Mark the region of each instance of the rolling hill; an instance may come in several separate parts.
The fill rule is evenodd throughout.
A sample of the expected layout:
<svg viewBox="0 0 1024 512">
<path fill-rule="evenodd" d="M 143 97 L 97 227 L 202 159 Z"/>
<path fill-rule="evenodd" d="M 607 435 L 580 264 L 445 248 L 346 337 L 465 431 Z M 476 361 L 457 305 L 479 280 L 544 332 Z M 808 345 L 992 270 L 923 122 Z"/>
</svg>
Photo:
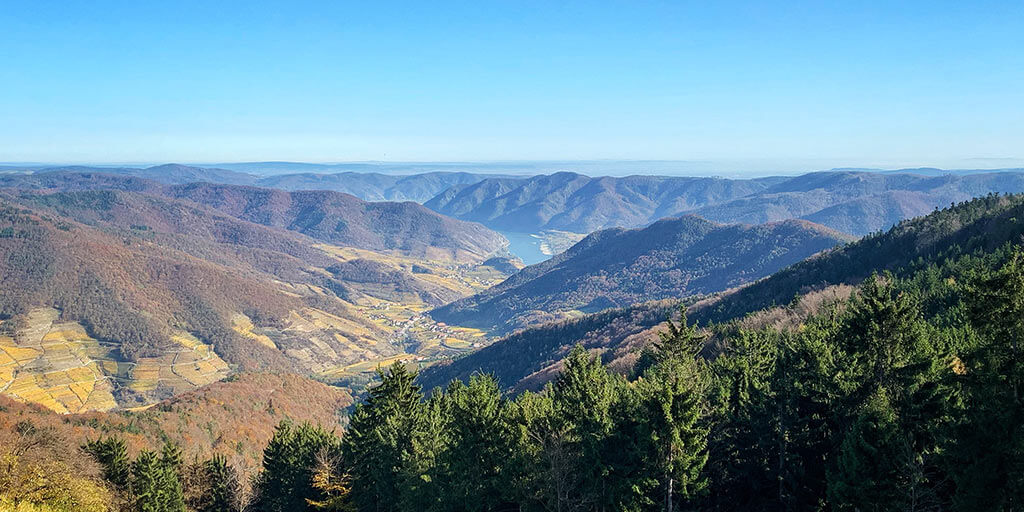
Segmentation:
<svg viewBox="0 0 1024 512">
<path fill-rule="evenodd" d="M 927 215 L 902 222 L 885 233 L 878 233 L 803 261 L 736 290 L 687 303 L 689 320 L 702 324 L 738 321 L 777 325 L 791 323 L 849 295 L 850 287 L 877 271 L 891 271 L 897 276 L 908 276 L 934 265 L 964 257 L 982 256 L 1008 244 L 1019 245 L 1024 242 L 1024 195 L 1003 196 L 989 195 L 954 205 Z M 465 379 L 475 372 L 494 373 L 507 388 L 536 389 L 557 374 L 560 362 L 577 342 L 602 354 L 602 360 L 621 371 L 628 371 L 641 348 L 656 339 L 665 319 L 679 304 L 679 299 L 644 303 L 552 323 L 517 332 L 464 357 L 426 369 L 419 380 L 427 388 L 443 385 L 453 378 Z"/>
<path fill-rule="evenodd" d="M 536 176 L 526 180 L 488 179 L 475 184 L 453 187 L 425 203 L 431 209 L 461 219 L 476 221 L 498 230 L 534 233 L 548 228 L 585 234 L 601 228 L 643 226 L 664 217 L 692 213 L 717 222 L 754 224 L 791 219 L 804 219 L 856 236 L 886 229 L 904 219 L 926 214 L 937 208 L 989 193 L 1024 193 L 1024 172 L 995 172 L 928 175 L 904 172 L 827 171 L 792 177 L 777 177 L 743 180 L 730 179 L 638 176 L 593 178 L 571 173 Z"/>
<path fill-rule="evenodd" d="M 788 221 L 758 225 L 722 225 L 692 216 L 660 220 L 642 230 L 620 228 L 598 231 L 552 259 L 525 268 L 497 286 L 431 311 L 433 318 L 448 323 L 472 326 L 504 332 L 564 317 L 569 312 L 591 312 L 665 298 L 707 294 L 739 286 L 765 276 L 849 239 L 843 235 L 805 221 Z"/>
<path fill-rule="evenodd" d="M 17 425 L 30 425 L 38 431 L 50 433 L 50 442 L 40 444 L 39 449 L 57 451 L 52 456 L 77 458 L 87 468 L 92 460 L 78 449 L 88 441 L 115 435 L 125 440 L 132 455 L 143 449 L 158 449 L 166 439 L 176 443 L 182 448 L 185 461 L 207 458 L 216 453 L 223 455 L 242 473 L 243 486 L 260 466 L 264 447 L 280 421 L 309 422 L 330 430 L 340 429 L 343 410 L 354 402 L 352 397 L 344 390 L 292 374 L 241 373 L 225 381 L 213 383 L 161 402 L 143 411 L 92 412 L 61 415 L 37 404 L 22 403 L 0 394 L 0 436 L 13 434 Z M 0 448 L 14 448 L 1 442 Z M 9 441 L 11 437 L 0 437 L 4 441 Z"/>
<path fill-rule="evenodd" d="M 407 256 L 458 261 L 481 261 L 501 251 L 508 242 L 502 236 L 479 225 L 449 218 L 411 202 L 367 202 L 345 193 L 325 191 L 304 191 L 294 192 L 246 186 L 217 184 L 205 182 L 180 185 L 167 185 L 131 176 L 76 172 L 55 172 L 27 175 L 0 175 L 0 188 L 43 191 L 117 190 L 139 192 L 187 200 L 213 208 L 233 217 L 259 224 L 299 232 L 327 243 L 378 251 L 391 251 Z"/>
<path fill-rule="evenodd" d="M 305 173 L 277 175 L 260 178 L 254 183 L 259 186 L 292 191 L 299 190 L 327 190 L 347 193 L 368 201 L 412 201 L 421 203 L 454 186 L 470 184 L 491 178 L 497 178 L 514 180 L 520 179 L 512 176 L 499 176 L 488 174 L 476 174 L 465 172 L 429 172 L 407 175 L 399 175 L 352 171 L 328 174 Z"/>
<path fill-rule="evenodd" d="M 435 357 L 467 349 L 476 337 L 472 332 L 440 328 L 421 315 L 424 310 L 482 289 L 507 275 L 492 267 L 339 246 L 287 229 L 250 222 L 192 201 L 150 193 L 108 189 L 58 192 L 11 190 L 0 195 L 0 392 L 65 413 L 148 404 L 223 378 L 235 369 L 286 371 L 319 375 L 332 381 L 371 372 L 375 361 Z M 169 189 L 135 178 L 113 182 L 131 188 L 167 193 Z M 73 182 L 93 186 L 112 179 L 86 180 L 76 175 Z"/>
<path fill-rule="evenodd" d="M 546 229 L 560 230 L 578 233 L 589 233 L 602 228 L 639 226 L 698 207 L 747 196 L 767 188 L 785 178 L 768 178 L 748 180 L 654 176 L 605 177 L 595 178 L 568 172 L 536 176 L 524 180 L 488 179 L 475 184 L 453 187 L 425 203 L 427 207 L 453 217 L 480 222 L 495 229 L 516 232 L 535 232 Z"/>
<path fill-rule="evenodd" d="M 389 174 L 373 171 L 378 168 L 372 166 L 362 170 L 341 170 L 349 167 L 322 166 L 296 167 L 291 169 L 305 171 L 279 174 L 263 175 L 226 169 L 218 167 L 201 167 L 177 164 L 165 164 L 149 167 L 101 167 L 79 166 L 21 168 L 14 167 L 10 169 L 37 174 L 60 173 L 100 173 L 136 177 L 170 185 L 205 182 L 223 184 L 256 186 L 290 191 L 305 190 L 326 190 L 350 194 L 366 201 L 412 201 L 422 203 L 453 186 L 475 183 L 489 178 L 516 179 L 516 176 L 504 174 L 482 174 L 460 171 L 430 171 L 405 174 Z M 322 172 L 309 172 L 310 169 Z"/>
</svg>

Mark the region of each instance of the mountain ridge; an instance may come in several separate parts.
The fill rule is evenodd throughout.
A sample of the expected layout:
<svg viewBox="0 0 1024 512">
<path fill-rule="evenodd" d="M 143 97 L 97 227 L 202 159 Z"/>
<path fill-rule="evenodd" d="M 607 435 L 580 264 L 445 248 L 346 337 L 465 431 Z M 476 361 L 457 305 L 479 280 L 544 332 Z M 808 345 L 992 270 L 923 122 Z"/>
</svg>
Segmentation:
<svg viewBox="0 0 1024 512">
<path fill-rule="evenodd" d="M 850 239 L 845 235 L 807 221 L 789 220 L 759 225 L 724 225 L 689 215 L 685 217 L 662 219 L 644 228 L 615 228 L 594 232 L 566 251 L 544 262 L 526 267 L 495 287 L 433 310 L 430 315 L 443 322 L 492 329 L 504 332 L 557 318 L 560 314 L 577 310 L 585 313 L 657 299 L 706 294 L 732 288 L 759 278 Z"/>
<path fill-rule="evenodd" d="M 474 184 L 454 187 L 424 203 L 427 207 L 453 217 L 476 221 L 500 230 L 531 233 L 551 229 L 585 234 L 601 228 L 643 226 L 664 217 L 692 213 L 716 222 L 756 224 L 794 218 L 809 220 L 846 233 L 859 236 L 887 228 L 903 219 L 925 214 L 937 208 L 991 192 L 1024 193 L 1024 172 L 998 172 L 949 174 L 931 176 L 901 172 L 889 173 L 840 170 L 811 173 L 792 177 L 772 177 L 743 180 L 739 179 L 635 176 L 594 178 L 572 173 L 559 173 L 515 181 L 491 179 Z"/>
</svg>

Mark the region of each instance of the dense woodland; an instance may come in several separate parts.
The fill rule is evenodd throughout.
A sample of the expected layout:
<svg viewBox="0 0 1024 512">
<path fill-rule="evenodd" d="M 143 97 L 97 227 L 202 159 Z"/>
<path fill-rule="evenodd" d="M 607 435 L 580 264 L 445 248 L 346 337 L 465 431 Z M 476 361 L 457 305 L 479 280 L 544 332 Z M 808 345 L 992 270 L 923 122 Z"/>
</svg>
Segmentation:
<svg viewBox="0 0 1024 512">
<path fill-rule="evenodd" d="M 400 364 L 381 372 L 382 381 L 353 412 L 345 435 L 306 424 L 282 423 L 264 451 L 263 466 L 246 497 L 237 477 L 221 458 L 186 462 L 173 445 L 129 457 L 116 436 L 91 441 L 84 448 L 99 464 L 106 484 L 96 487 L 127 510 L 237 510 L 243 505 L 254 511 L 315 510 L 399 511 L 416 510 L 1017 510 L 1024 491 L 1024 409 L 1020 393 L 1024 378 L 1018 343 L 1024 336 L 1024 254 L 1012 244 L 991 252 L 965 256 L 928 266 L 903 278 L 891 274 L 871 275 L 848 301 L 831 306 L 796 329 L 743 329 L 734 324 L 704 327 L 675 322 L 639 359 L 631 375 L 610 373 L 595 356 L 580 348 L 572 352 L 560 377 L 540 392 L 506 397 L 493 377 L 481 374 L 424 397 L 412 373 Z M 698 355 L 711 335 L 724 338 L 723 352 L 711 360 Z"/>
<path fill-rule="evenodd" d="M 527 179 L 513 180 L 492 178 L 470 185 L 453 186 L 424 204 L 431 209 L 452 217 L 480 222 L 495 229 L 531 233 L 546 229 L 585 233 L 607 228 L 644 226 L 665 217 L 693 214 L 715 222 L 757 224 L 788 219 L 805 219 L 858 237 L 889 227 L 903 219 L 929 213 L 932 209 L 988 193 L 1024 193 L 1024 173 L 1010 172 L 930 175 L 927 169 L 909 169 L 901 172 L 885 173 L 844 170 L 817 172 L 791 177 L 771 177 L 748 179 L 660 176 L 591 177 L 569 172 L 533 176 Z"/>
<path fill-rule="evenodd" d="M 321 422 L 281 421 L 263 450 L 261 468 L 244 474 L 231 460 L 232 453 L 216 449 L 186 458 L 187 440 L 169 434 L 132 448 L 128 430 L 101 428 L 80 441 L 60 436 L 60 426 L 25 415 L 1 415 L 0 506 L 22 511 L 121 510 L 134 512 L 239 510 L 464 511 L 889 510 L 1021 510 L 1024 493 L 1024 367 L 1020 353 L 1024 330 L 1024 261 L 1018 221 L 1022 198 L 990 196 L 940 211 L 790 269 L 725 299 L 757 301 L 800 285 L 830 258 L 850 262 L 840 273 L 850 277 L 883 261 L 852 293 L 818 305 L 796 323 L 757 323 L 744 316 L 720 323 L 668 321 L 657 340 L 637 352 L 630 367 L 606 368 L 600 350 L 572 349 L 556 377 L 540 391 L 511 394 L 494 374 L 479 373 L 424 394 L 415 373 L 400 363 L 380 372 L 380 382 L 350 414 L 344 430 Z M 800 310 L 813 296 L 797 292 L 782 309 Z M 816 278 L 830 284 L 829 266 Z"/>
<path fill-rule="evenodd" d="M 802 221 L 789 221 L 757 225 L 722 225 L 689 215 L 684 217 L 663 219 L 641 229 L 608 229 L 591 234 L 566 251 L 546 261 L 525 268 L 496 286 L 433 310 L 430 315 L 443 322 L 484 328 L 494 332 L 511 332 L 518 328 L 539 325 L 574 310 L 592 313 L 615 307 L 627 307 L 644 301 L 700 295 L 723 291 L 762 278 L 822 251 L 849 241 L 849 237 L 818 225 Z"/>
<path fill-rule="evenodd" d="M 874 272 L 890 271 L 903 279 L 931 266 L 969 255 L 988 254 L 1006 244 L 1021 244 L 1024 233 L 1024 196 L 991 194 L 935 211 L 928 215 L 901 222 L 888 231 L 875 233 L 856 241 L 807 259 L 739 289 L 704 297 L 694 296 L 685 299 L 690 319 L 702 323 L 726 323 L 757 313 L 745 325 L 755 324 L 774 325 L 779 322 L 764 321 L 765 317 L 785 317 L 788 324 L 799 323 L 828 303 L 844 297 L 848 291 Z M 551 374 L 550 370 L 578 343 L 590 350 L 600 350 L 605 363 L 617 368 L 630 359 L 640 342 L 656 337 L 655 331 L 673 306 L 658 300 L 522 330 L 462 358 L 425 369 L 420 380 L 429 389 L 445 385 L 451 379 L 465 379 L 477 371 L 496 374 L 504 386 L 532 389 Z M 798 307 L 789 307 L 797 296 L 803 297 Z"/>
</svg>

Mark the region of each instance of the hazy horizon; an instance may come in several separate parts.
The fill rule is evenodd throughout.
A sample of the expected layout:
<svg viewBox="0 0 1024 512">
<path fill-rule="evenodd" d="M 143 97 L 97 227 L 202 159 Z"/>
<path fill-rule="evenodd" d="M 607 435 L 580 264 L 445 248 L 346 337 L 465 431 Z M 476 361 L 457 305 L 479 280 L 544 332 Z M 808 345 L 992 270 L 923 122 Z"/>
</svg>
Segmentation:
<svg viewBox="0 0 1024 512">
<path fill-rule="evenodd" d="M 0 12 L 5 63 L 0 69 L 0 161 L 89 162 L 396 161 L 400 162 L 666 160 L 696 162 L 720 172 L 786 172 L 837 167 L 979 167 L 968 162 L 1009 161 L 982 167 L 1023 165 L 1024 124 L 1024 3 L 1004 1 L 978 6 L 953 2 L 825 4 L 814 2 L 725 2 L 712 4 L 580 2 L 557 3 L 423 4 L 181 2 L 159 4 L 111 1 L 85 4 L 34 2 L 12 4 Z"/>
<path fill-rule="evenodd" d="M 427 172 L 470 172 L 484 174 L 535 175 L 566 171 L 592 176 L 616 176 L 639 175 L 753 177 L 777 175 L 796 175 L 814 172 L 852 169 L 879 172 L 920 169 L 937 169 L 950 172 L 1019 169 L 1024 168 L 1024 159 L 970 159 L 948 165 L 936 165 L 907 163 L 879 163 L 859 165 L 830 165 L 826 162 L 813 163 L 745 162 L 700 162 L 681 160 L 627 160 L 605 159 L 559 160 L 492 160 L 470 161 L 342 161 L 327 162 L 274 160 L 226 162 L 195 162 L 186 160 L 125 162 L 0 162 L 0 168 L 38 168 L 72 166 L 103 167 L 135 167 L 142 168 L 170 164 L 226 169 L 256 174 L 327 173 L 352 172 L 375 172 L 387 174 L 415 174 Z M 260 165 L 273 166 L 260 169 Z"/>
</svg>

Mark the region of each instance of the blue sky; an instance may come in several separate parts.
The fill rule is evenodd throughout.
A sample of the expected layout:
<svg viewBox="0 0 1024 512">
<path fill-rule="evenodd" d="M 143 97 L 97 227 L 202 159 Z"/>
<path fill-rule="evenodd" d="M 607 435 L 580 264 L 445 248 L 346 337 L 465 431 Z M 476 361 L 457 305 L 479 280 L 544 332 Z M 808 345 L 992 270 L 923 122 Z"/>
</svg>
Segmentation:
<svg viewBox="0 0 1024 512">
<path fill-rule="evenodd" d="M 935 165 L 949 167 L 1001 167 L 1024 164 L 1024 2 L 865 2 L 554 2 L 48 2 L 6 2 L 0 13 L 0 162 L 204 162 L 266 160 L 341 161 L 456 161 L 578 159 L 669 159 L 740 168 Z"/>
</svg>

